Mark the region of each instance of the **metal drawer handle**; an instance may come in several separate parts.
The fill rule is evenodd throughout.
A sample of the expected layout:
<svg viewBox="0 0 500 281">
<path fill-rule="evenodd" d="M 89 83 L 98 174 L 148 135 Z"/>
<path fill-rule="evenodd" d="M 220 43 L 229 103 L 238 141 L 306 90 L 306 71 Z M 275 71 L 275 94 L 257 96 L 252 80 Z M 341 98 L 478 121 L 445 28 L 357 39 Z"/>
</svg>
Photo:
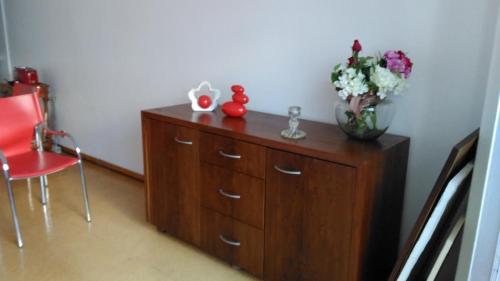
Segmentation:
<svg viewBox="0 0 500 281">
<path fill-rule="evenodd" d="M 221 234 L 222 235 L 219 235 L 220 240 L 225 243 L 229 245 L 238 247 L 242 244 L 238 241 L 233 241 L 226 238 Z"/>
<path fill-rule="evenodd" d="M 301 171 L 295 170 L 297 171 L 292 171 L 283 169 L 279 167 L 276 165 L 274 165 L 274 169 L 282 173 L 290 175 L 301 175 Z"/>
<path fill-rule="evenodd" d="M 219 154 L 224 157 L 235 159 L 240 159 L 241 157 L 241 155 L 234 154 L 230 154 L 223 152 L 225 151 L 219 150 Z"/>
<path fill-rule="evenodd" d="M 194 143 L 191 141 L 180 140 L 177 136 L 175 137 L 174 138 L 175 142 L 182 144 L 188 145 L 192 145 Z"/>
<path fill-rule="evenodd" d="M 232 194 L 225 192 L 221 187 L 218 191 L 221 195 L 232 199 L 240 199 L 241 197 L 240 195 Z"/>
</svg>

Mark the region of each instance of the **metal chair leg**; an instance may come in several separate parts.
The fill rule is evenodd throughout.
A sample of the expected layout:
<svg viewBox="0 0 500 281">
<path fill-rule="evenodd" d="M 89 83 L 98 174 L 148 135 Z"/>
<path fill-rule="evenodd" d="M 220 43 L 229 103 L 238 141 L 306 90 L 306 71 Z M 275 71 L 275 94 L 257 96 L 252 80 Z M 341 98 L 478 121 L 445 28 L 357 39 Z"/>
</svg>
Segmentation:
<svg viewBox="0 0 500 281">
<path fill-rule="evenodd" d="M 91 217 L 89 203 L 87 192 L 87 188 L 86 179 L 84 173 L 83 164 L 80 160 L 79 165 L 81 178 L 82 186 L 82 191 L 84 200 L 85 216 L 86 221 L 89 222 L 91 221 Z"/>
<path fill-rule="evenodd" d="M 43 176 L 44 181 L 44 185 L 47 189 L 48 187 L 48 177 L 46 174 L 45 176 Z"/>
<path fill-rule="evenodd" d="M 23 247 L 23 240 L 18 220 L 17 215 L 13 193 L 11 182 L 11 181 L 7 179 L 6 181 L 8 192 L 9 199 L 10 203 L 11 211 L 16 233 L 18 247 L 21 248 Z"/>
<path fill-rule="evenodd" d="M 44 177 L 42 175 L 40 178 L 40 183 L 41 197 L 41 201 L 42 205 L 46 205 L 47 203 L 47 199 L 44 181 Z"/>
</svg>

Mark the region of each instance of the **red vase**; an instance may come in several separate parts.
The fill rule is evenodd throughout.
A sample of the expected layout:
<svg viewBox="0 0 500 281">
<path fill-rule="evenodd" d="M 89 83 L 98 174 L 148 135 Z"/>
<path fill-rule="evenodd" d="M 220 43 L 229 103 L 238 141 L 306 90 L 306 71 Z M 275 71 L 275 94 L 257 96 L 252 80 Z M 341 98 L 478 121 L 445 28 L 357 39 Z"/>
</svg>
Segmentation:
<svg viewBox="0 0 500 281">
<path fill-rule="evenodd" d="M 197 102 L 200 107 L 204 109 L 208 108 L 212 103 L 212 101 L 210 97 L 206 95 L 203 95 L 199 97 Z"/>
<path fill-rule="evenodd" d="M 227 102 L 222 105 L 222 110 L 225 115 L 232 117 L 241 117 L 246 114 L 247 111 L 244 105 L 245 104 L 249 102 L 249 98 L 245 95 L 244 91 L 245 91 L 243 87 L 240 85 L 234 85 L 231 87 L 231 91 L 235 94 L 232 95 L 232 100 L 231 102 Z"/>
<path fill-rule="evenodd" d="M 231 87 L 231 91 L 235 93 L 243 93 L 244 91 L 244 87 L 243 87 L 240 85 L 234 85 Z"/>
<path fill-rule="evenodd" d="M 232 100 L 235 102 L 242 103 L 240 104 L 245 104 L 249 102 L 249 99 L 247 95 L 246 95 L 242 92 L 236 92 L 236 93 L 232 95 Z"/>
<path fill-rule="evenodd" d="M 240 117 L 244 115 L 247 111 L 244 105 L 240 103 L 230 101 L 232 102 L 227 102 L 222 105 L 222 112 L 228 116 L 233 117 Z"/>
</svg>

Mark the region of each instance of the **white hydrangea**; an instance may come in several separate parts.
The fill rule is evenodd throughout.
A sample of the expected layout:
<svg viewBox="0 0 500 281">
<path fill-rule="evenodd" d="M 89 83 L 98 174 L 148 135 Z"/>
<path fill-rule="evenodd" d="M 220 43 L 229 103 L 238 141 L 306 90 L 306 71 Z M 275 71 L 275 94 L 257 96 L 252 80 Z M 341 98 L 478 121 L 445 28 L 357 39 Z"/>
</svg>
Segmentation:
<svg viewBox="0 0 500 281">
<path fill-rule="evenodd" d="M 406 86 L 406 82 L 401 76 L 396 74 L 392 72 L 388 69 L 378 65 L 371 69 L 370 80 L 377 85 L 378 89 L 377 95 L 383 100 L 387 95 L 389 93 L 399 94 L 404 90 Z"/>
<path fill-rule="evenodd" d="M 368 92 L 368 86 L 365 81 L 365 76 L 362 72 L 357 73 L 355 69 L 351 68 L 346 68 L 348 69 L 343 70 L 341 75 L 338 80 L 333 83 L 336 88 L 340 88 L 339 92 L 339 96 L 344 100 L 350 95 L 355 96 L 361 95 Z"/>
</svg>

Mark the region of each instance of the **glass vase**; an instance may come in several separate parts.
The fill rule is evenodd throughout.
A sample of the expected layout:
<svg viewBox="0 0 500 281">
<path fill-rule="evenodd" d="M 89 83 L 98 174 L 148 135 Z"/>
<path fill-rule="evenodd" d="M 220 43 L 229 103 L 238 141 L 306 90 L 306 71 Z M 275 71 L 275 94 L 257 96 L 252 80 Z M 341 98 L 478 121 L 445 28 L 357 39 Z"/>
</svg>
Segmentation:
<svg viewBox="0 0 500 281">
<path fill-rule="evenodd" d="M 390 125 L 394 116 L 395 110 L 394 104 L 387 98 L 376 103 L 361 107 L 357 114 L 347 100 L 337 102 L 335 109 L 335 114 L 338 125 L 347 135 L 353 138 L 361 140 L 374 140 L 386 132 Z"/>
</svg>

